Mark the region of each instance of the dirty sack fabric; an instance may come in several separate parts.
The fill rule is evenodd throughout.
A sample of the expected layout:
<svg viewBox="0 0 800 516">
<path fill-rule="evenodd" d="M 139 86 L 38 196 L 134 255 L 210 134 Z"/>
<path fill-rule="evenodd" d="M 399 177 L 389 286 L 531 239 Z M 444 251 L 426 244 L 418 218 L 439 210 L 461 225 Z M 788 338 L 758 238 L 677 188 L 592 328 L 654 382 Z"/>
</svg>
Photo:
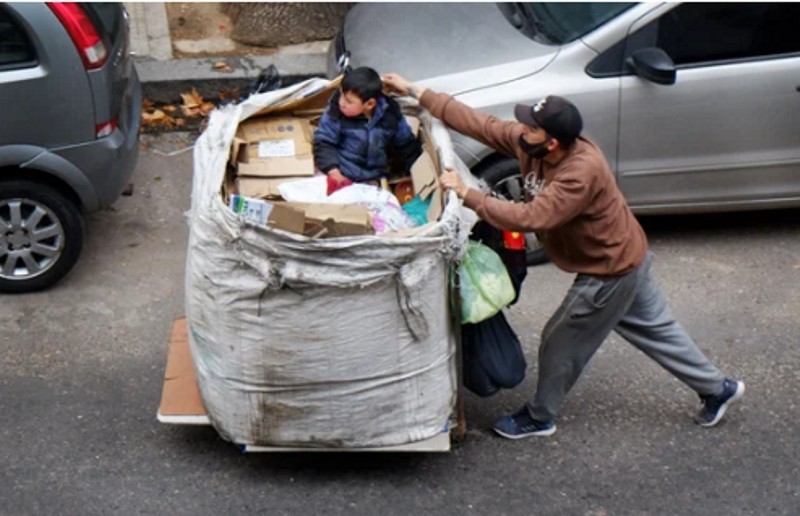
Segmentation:
<svg viewBox="0 0 800 516">
<path fill-rule="evenodd" d="M 325 447 L 375 447 L 402 444 L 429 438 L 445 430 L 453 410 L 456 394 L 455 345 L 448 308 L 448 268 L 462 253 L 475 216 L 450 192 L 442 218 L 414 237 L 390 238 L 371 235 L 317 240 L 252 224 L 228 209 L 219 193 L 237 124 L 266 106 L 305 93 L 328 82 L 317 79 L 277 91 L 252 96 L 243 102 L 212 113 L 208 128 L 196 142 L 186 273 L 186 306 L 191 351 L 201 394 L 213 425 L 223 438 L 238 444 Z M 468 175 L 467 167 L 453 154 L 445 128 L 431 120 L 433 135 L 447 164 Z"/>
</svg>

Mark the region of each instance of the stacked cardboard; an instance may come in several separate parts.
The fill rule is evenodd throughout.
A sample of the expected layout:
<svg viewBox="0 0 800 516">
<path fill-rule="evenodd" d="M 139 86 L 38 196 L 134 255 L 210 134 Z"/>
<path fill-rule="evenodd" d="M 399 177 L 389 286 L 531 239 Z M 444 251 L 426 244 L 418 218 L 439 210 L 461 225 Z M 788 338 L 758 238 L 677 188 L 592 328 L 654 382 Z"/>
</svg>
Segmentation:
<svg viewBox="0 0 800 516">
<path fill-rule="evenodd" d="M 328 87 L 286 104 L 265 109 L 239 124 L 230 154 L 230 170 L 222 193 L 231 209 L 254 222 L 276 228 L 313 237 L 329 237 L 373 234 L 368 209 L 359 205 L 309 204 L 284 202 L 279 191 L 280 184 L 314 176 L 313 137 L 316 121 L 338 83 L 332 83 Z M 438 183 L 438 154 L 429 133 L 417 117 L 407 115 L 406 119 L 415 135 L 422 140 L 424 151 L 412 168 L 410 177 L 395 179 L 394 184 L 406 183 L 402 201 L 407 201 L 410 195 L 419 195 L 424 202 L 429 200 L 428 221 L 435 222 L 442 214 L 442 193 Z"/>
</svg>

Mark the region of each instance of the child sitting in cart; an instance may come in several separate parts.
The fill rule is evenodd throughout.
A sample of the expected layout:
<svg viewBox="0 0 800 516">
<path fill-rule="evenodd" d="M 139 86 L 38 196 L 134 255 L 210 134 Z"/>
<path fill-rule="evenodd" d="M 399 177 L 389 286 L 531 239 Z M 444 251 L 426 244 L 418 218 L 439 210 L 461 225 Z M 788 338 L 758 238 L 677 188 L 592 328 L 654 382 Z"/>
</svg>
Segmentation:
<svg viewBox="0 0 800 516">
<path fill-rule="evenodd" d="M 314 138 L 314 156 L 316 167 L 327 175 L 327 195 L 351 183 L 369 183 L 377 185 L 388 174 L 388 158 L 387 151 L 391 146 L 396 150 L 407 171 L 421 153 L 421 146 L 404 117 L 397 102 L 382 93 L 382 84 L 379 74 L 371 68 L 359 67 L 346 73 L 339 90 L 333 94 L 316 130 Z"/>
</svg>

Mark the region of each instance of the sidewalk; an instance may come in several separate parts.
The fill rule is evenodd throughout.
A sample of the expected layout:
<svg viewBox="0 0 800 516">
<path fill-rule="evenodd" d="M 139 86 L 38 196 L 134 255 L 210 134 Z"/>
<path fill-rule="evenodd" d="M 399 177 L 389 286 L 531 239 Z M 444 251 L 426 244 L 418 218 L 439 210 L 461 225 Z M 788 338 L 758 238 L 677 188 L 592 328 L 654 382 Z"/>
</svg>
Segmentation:
<svg viewBox="0 0 800 516">
<path fill-rule="evenodd" d="M 144 97 L 156 103 L 172 103 L 180 100 L 180 94 L 196 89 L 206 99 L 218 98 L 220 91 L 245 90 L 251 85 L 262 71 L 272 65 L 276 66 L 285 85 L 315 76 L 324 76 L 326 72 L 326 57 L 329 41 L 321 41 L 281 47 L 273 49 L 246 46 L 233 42 L 228 36 L 230 26 L 229 19 L 217 9 L 199 4 L 187 4 L 187 27 L 171 29 L 164 3 L 126 2 L 131 20 L 131 45 L 136 67 L 143 85 Z M 185 30 L 192 22 L 196 28 L 193 32 Z M 183 57 L 175 57 L 176 52 Z"/>
<path fill-rule="evenodd" d="M 165 103 L 174 102 L 180 99 L 180 93 L 189 91 L 194 87 L 204 98 L 216 98 L 221 90 L 243 90 L 250 86 L 262 71 L 274 63 L 286 85 L 316 76 L 325 76 L 326 70 L 327 41 L 311 43 L 281 47 L 272 55 L 248 56 L 227 56 L 158 60 L 147 58 L 136 58 L 135 64 L 142 83 L 144 97 L 155 102 Z"/>
</svg>

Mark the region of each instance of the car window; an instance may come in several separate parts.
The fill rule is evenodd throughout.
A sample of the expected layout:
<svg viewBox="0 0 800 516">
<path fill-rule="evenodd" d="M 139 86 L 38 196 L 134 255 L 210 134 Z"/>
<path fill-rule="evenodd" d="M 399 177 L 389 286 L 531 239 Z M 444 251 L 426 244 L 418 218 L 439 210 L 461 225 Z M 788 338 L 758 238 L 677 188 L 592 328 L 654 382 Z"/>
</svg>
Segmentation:
<svg viewBox="0 0 800 516">
<path fill-rule="evenodd" d="M 116 42 L 122 27 L 122 8 L 120 3 L 83 3 L 81 6 L 93 20 L 97 29 L 102 37 L 107 39 L 113 44 Z"/>
<path fill-rule="evenodd" d="M 0 6 L 0 70 L 4 70 L 28 67 L 36 65 L 36 56 L 34 48 L 29 39 L 25 31 L 10 15 L 7 11 Z"/>
<path fill-rule="evenodd" d="M 684 65 L 755 58 L 800 52 L 800 32 L 796 25 L 800 15 L 800 3 L 689 3 L 680 6 L 668 12 L 658 20 L 656 46 L 666 51 L 676 65 Z"/>
<path fill-rule="evenodd" d="M 599 78 L 633 74 L 633 70 L 625 66 L 625 59 L 636 50 L 648 47 L 658 47 L 667 52 L 677 67 L 689 67 L 699 65 L 795 54 L 800 52 L 800 31 L 795 28 L 796 20 L 800 19 L 800 3 L 687 3 L 678 6 L 608 49 L 591 63 L 586 70 L 589 75 Z"/>
<path fill-rule="evenodd" d="M 623 2 L 613 3 L 594 2 L 584 3 L 578 2 L 550 3 L 497 3 L 498 7 L 509 22 L 518 30 L 528 37 L 540 43 L 558 45 L 569 43 L 587 34 L 636 4 Z"/>
</svg>

